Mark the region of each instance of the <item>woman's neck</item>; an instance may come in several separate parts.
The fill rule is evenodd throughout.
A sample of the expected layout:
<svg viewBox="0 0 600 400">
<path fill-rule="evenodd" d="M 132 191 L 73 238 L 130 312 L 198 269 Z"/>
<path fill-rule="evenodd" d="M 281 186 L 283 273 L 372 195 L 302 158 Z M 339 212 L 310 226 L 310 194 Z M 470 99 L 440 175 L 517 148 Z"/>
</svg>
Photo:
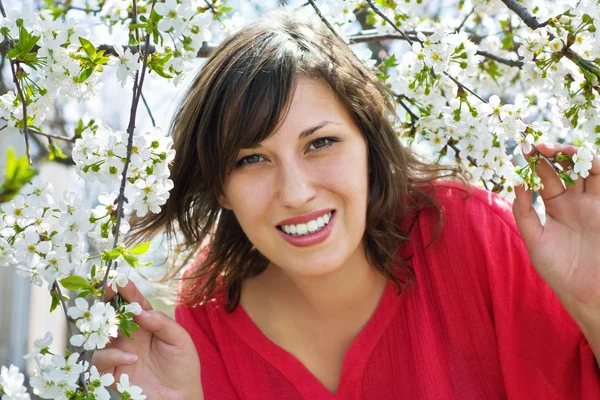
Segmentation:
<svg viewBox="0 0 600 400">
<path fill-rule="evenodd" d="M 242 289 L 242 306 L 251 314 L 259 309 L 272 315 L 281 314 L 300 316 L 315 321 L 345 320 L 349 317 L 368 314 L 367 319 L 371 315 L 379 301 L 387 283 L 387 279 L 363 258 L 353 263 L 349 263 L 333 273 L 324 276 L 312 277 L 291 275 L 275 265 L 270 265 L 261 275 L 246 282 Z"/>
</svg>

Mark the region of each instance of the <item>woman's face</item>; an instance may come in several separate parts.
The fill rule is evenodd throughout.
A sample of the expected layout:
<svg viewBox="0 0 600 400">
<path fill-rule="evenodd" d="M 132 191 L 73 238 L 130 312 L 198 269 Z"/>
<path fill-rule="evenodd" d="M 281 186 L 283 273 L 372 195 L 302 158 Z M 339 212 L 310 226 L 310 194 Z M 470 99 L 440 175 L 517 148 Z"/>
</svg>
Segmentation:
<svg viewBox="0 0 600 400">
<path fill-rule="evenodd" d="M 367 146 L 361 132 L 348 111 L 323 80 L 300 78 L 288 114 L 273 134 L 253 149 L 243 149 L 238 155 L 235 168 L 225 181 L 224 194 L 220 201 L 223 206 L 233 211 L 250 241 L 268 260 L 288 274 L 306 277 L 324 275 L 338 270 L 349 263 L 366 262 L 362 242 L 365 230 L 368 188 Z"/>
</svg>

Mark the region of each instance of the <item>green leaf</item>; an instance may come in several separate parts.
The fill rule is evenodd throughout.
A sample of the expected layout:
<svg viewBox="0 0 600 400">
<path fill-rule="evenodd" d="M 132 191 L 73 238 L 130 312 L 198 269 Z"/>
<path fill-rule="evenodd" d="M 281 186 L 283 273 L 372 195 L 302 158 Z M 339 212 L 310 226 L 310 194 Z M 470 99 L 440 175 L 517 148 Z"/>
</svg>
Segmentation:
<svg viewBox="0 0 600 400">
<path fill-rule="evenodd" d="M 139 329 L 139 325 L 132 321 L 126 319 L 122 319 L 119 325 L 120 330 L 124 337 L 128 338 L 126 339 L 131 339 L 131 334 Z"/>
<path fill-rule="evenodd" d="M 50 310 L 50 313 L 54 311 L 60 304 L 60 299 L 59 295 L 57 291 L 53 289 L 50 292 L 52 298 Z"/>
<path fill-rule="evenodd" d="M 94 69 L 95 68 L 87 68 L 83 70 L 82 70 L 78 78 L 78 82 L 81 83 L 88 79 L 89 77 L 92 73 Z"/>
<path fill-rule="evenodd" d="M 56 158 L 65 159 L 68 157 L 61 151 L 61 149 L 55 145 L 53 141 L 50 141 L 49 146 L 49 154 L 48 158 L 52 161 Z"/>
<path fill-rule="evenodd" d="M 90 59 L 94 59 L 96 56 L 96 51 L 95 47 L 91 42 L 84 38 L 80 37 L 79 40 L 83 48 L 86 53 L 90 58 Z"/>
<path fill-rule="evenodd" d="M 137 245 L 134 247 L 128 250 L 128 253 L 133 254 L 139 255 L 144 254 L 149 250 L 151 241 L 150 243 L 149 241 Z"/>
<path fill-rule="evenodd" d="M 63 287 L 69 290 L 83 290 L 89 288 L 89 284 L 87 280 L 80 276 L 74 275 L 62 279 L 59 281 Z"/>
<path fill-rule="evenodd" d="M 559 176 L 565 183 L 567 187 L 575 185 L 575 181 L 566 173 L 565 172 L 561 172 L 560 171 Z"/>
<path fill-rule="evenodd" d="M 104 252 L 110 259 L 114 260 L 118 258 L 121 254 L 123 254 L 122 248 L 118 247 Z"/>
<path fill-rule="evenodd" d="M 20 53 L 17 49 L 14 48 L 10 50 L 9 51 L 6 56 L 6 58 L 10 60 L 13 59 L 17 58 Z"/>
<path fill-rule="evenodd" d="M 30 167 L 27 157 L 24 155 L 18 158 L 16 156 L 13 148 L 9 146 L 7 152 L 4 181 L 0 187 L 0 203 L 7 202 L 11 200 L 20 190 L 23 186 L 29 182 L 33 176 L 37 174 L 36 170 Z"/>
<path fill-rule="evenodd" d="M 138 263 L 138 261 L 137 257 L 131 255 L 123 254 L 123 257 L 128 264 L 132 267 L 135 268 Z"/>
</svg>

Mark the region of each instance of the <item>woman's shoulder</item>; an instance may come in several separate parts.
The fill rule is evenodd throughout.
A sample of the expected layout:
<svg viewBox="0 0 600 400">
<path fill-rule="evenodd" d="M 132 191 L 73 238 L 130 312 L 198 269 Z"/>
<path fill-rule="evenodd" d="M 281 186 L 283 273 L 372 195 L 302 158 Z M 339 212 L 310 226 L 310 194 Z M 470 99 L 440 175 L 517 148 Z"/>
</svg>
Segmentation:
<svg viewBox="0 0 600 400">
<path fill-rule="evenodd" d="M 435 201 L 441 209 L 444 215 L 445 222 L 450 223 L 461 223 L 465 224 L 470 222 L 475 225 L 480 225 L 481 219 L 498 219 L 510 229 L 515 232 L 519 232 L 512 212 L 512 204 L 507 200 L 498 194 L 471 184 L 466 184 L 460 181 L 452 180 L 440 180 L 433 183 L 433 196 Z"/>
</svg>

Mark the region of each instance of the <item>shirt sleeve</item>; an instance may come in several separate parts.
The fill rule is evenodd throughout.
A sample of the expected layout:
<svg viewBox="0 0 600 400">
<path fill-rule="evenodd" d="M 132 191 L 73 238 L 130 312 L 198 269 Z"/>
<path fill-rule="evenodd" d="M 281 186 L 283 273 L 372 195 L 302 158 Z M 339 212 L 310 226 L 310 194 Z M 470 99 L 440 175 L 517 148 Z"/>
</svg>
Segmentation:
<svg viewBox="0 0 600 400">
<path fill-rule="evenodd" d="M 550 288 L 533 267 L 512 213 L 512 206 L 501 197 L 475 188 L 471 198 L 463 202 L 464 208 L 459 212 L 469 226 L 470 237 L 468 241 L 479 250 L 480 263 L 485 264 L 490 293 L 500 364 L 508 399 L 600 399 L 600 371 L 592 350 L 584 335 Z"/>
<path fill-rule="evenodd" d="M 223 359 L 214 339 L 206 311 L 202 306 L 192 308 L 183 306 L 175 307 L 175 321 L 185 328 L 192 338 L 199 356 L 201 365 L 201 379 L 205 400 L 237 400 L 239 399 L 234 390 L 229 378 Z"/>
</svg>

